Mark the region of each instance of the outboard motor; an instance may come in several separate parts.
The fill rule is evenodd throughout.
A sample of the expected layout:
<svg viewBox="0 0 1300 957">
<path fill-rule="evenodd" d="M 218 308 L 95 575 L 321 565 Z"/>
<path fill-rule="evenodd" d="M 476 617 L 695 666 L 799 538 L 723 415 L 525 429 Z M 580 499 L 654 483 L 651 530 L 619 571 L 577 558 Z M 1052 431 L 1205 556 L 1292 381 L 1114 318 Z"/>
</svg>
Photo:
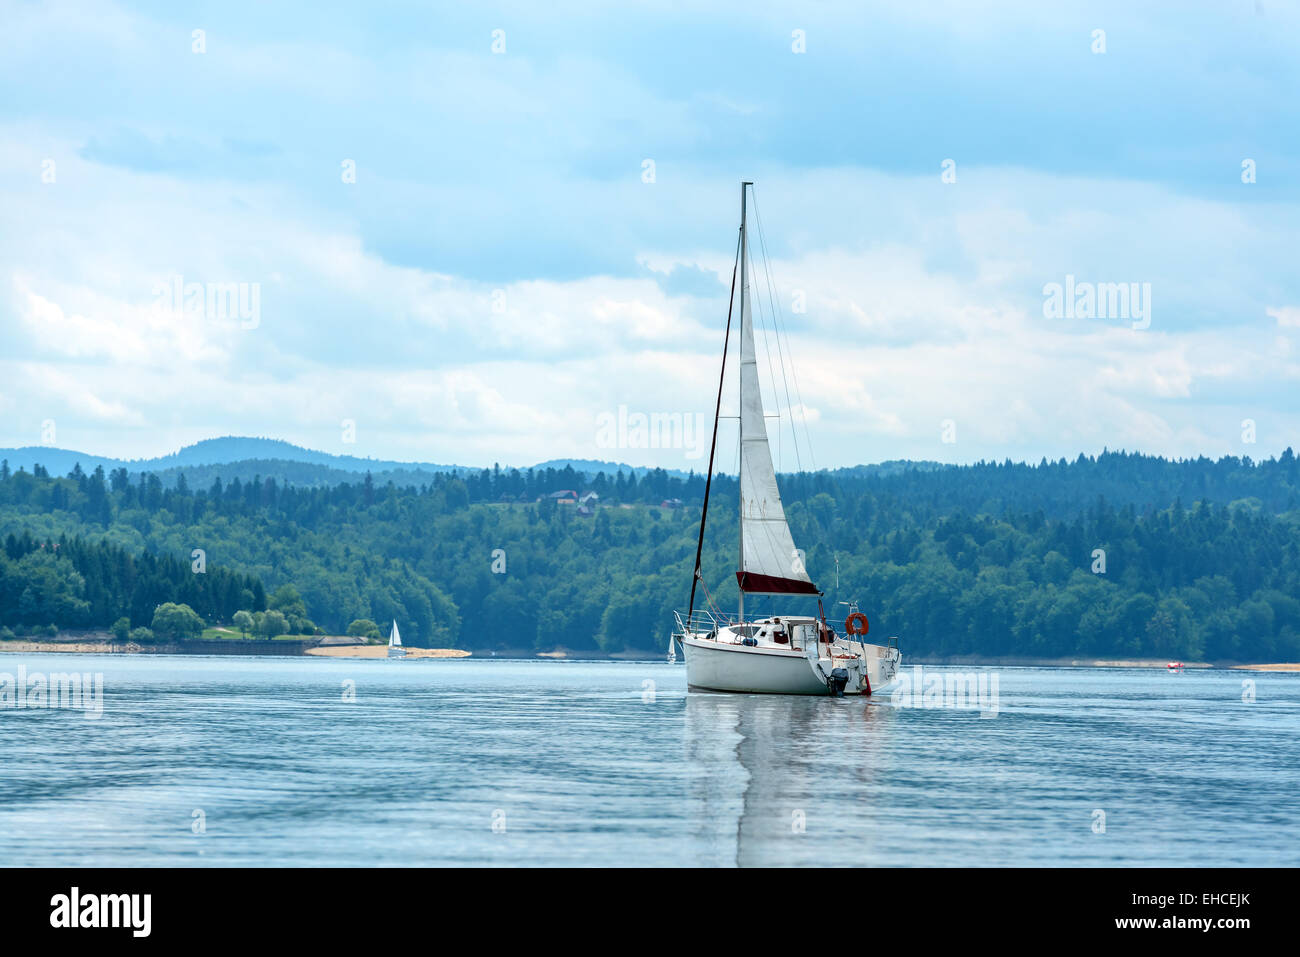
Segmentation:
<svg viewBox="0 0 1300 957">
<path fill-rule="evenodd" d="M 846 668 L 838 667 L 832 670 L 827 682 L 829 694 L 832 696 L 843 697 L 845 688 L 849 679 L 849 673 Z"/>
</svg>

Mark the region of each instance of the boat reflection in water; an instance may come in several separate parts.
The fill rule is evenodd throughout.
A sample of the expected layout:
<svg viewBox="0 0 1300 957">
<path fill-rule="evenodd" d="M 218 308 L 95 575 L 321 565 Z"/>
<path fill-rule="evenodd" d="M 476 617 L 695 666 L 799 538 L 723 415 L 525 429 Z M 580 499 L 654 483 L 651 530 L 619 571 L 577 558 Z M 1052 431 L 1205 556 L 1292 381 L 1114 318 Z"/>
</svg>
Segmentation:
<svg viewBox="0 0 1300 957">
<path fill-rule="evenodd" d="M 780 695 L 741 695 L 692 692 L 685 699 L 685 745 L 690 774 L 687 803 L 702 864 L 711 866 L 864 865 L 872 863 L 875 835 L 891 813 L 885 782 L 890 749 L 883 745 L 899 715 L 885 699 L 808 697 Z"/>
</svg>

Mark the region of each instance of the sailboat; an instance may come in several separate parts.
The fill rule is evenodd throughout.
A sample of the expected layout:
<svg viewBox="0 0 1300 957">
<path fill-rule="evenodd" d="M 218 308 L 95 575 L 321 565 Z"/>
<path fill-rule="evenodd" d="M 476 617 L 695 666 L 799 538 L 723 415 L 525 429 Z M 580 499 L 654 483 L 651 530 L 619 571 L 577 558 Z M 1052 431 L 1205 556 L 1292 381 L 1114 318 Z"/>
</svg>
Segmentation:
<svg viewBox="0 0 1300 957">
<path fill-rule="evenodd" d="M 394 619 L 391 630 L 388 647 L 388 658 L 403 658 L 407 655 L 402 645 L 400 635 L 396 621 Z"/>
<path fill-rule="evenodd" d="M 689 687 L 716 691 L 816 695 L 872 694 L 894 681 L 902 658 L 895 638 L 883 645 L 866 642 L 868 618 L 853 607 L 840 636 L 826 620 L 821 593 L 804 567 L 802 552 L 796 549 L 781 500 L 772 459 L 759 380 L 749 286 L 747 201 L 753 182 L 741 182 L 741 218 L 710 455 L 688 612 L 674 612 L 676 626 L 671 638 L 682 645 Z M 702 584 L 701 563 L 736 290 L 737 270 L 740 278 L 739 315 L 739 488 L 740 534 L 737 577 L 740 592 L 738 612 L 734 617 L 719 610 L 705 591 L 708 609 L 696 609 L 697 586 Z M 745 596 L 817 599 L 817 614 L 787 614 L 746 620 Z"/>
</svg>

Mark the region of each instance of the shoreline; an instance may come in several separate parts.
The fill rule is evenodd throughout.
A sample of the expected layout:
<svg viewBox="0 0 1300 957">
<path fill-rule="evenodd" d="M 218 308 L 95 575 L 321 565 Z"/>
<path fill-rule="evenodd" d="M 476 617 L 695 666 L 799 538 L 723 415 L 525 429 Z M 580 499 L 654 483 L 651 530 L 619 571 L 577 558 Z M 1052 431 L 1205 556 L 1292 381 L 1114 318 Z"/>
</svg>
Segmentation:
<svg viewBox="0 0 1300 957">
<path fill-rule="evenodd" d="M 88 654 L 111 653 L 142 653 L 146 651 L 143 646 L 129 642 L 123 643 L 91 640 L 70 642 L 57 642 L 21 639 L 11 639 L 0 642 L 0 653 L 77 653 Z"/>
<path fill-rule="evenodd" d="M 903 668 L 916 664 L 928 666 L 955 667 L 964 666 L 987 667 L 1077 667 L 1100 668 L 1148 668 L 1166 670 L 1171 659 L 1135 659 L 1070 657 L 1038 658 L 1018 656 L 983 657 L 977 656 L 962 656 L 940 657 L 919 656 L 911 659 L 904 655 Z M 1184 670 L 1235 667 L 1235 663 L 1182 662 Z"/>
<path fill-rule="evenodd" d="M 388 645 L 354 645 L 352 646 L 328 646 L 308 648 L 303 651 L 303 655 L 316 657 L 347 658 L 388 659 Z M 470 657 L 472 652 L 462 649 L 405 647 L 405 658 L 441 658 L 445 659 Z"/>
<path fill-rule="evenodd" d="M 66 639 L 12 639 L 0 641 L 0 654 L 76 653 L 81 654 L 147 654 L 242 655 L 266 657 L 387 658 L 387 645 L 333 644 L 314 639 L 269 642 L 255 639 L 170 643 L 144 646 L 136 643 L 86 637 Z M 1036 667 L 1133 668 L 1167 670 L 1167 659 L 1056 658 L 954 656 L 905 658 L 903 667 Z M 455 648 L 421 648 L 408 645 L 406 658 L 456 659 L 474 657 L 480 660 L 511 660 L 664 662 L 664 655 L 623 651 L 604 655 L 561 648 L 542 652 L 520 649 L 474 651 Z M 1244 670 L 1277 673 L 1300 673 L 1300 662 L 1270 662 L 1252 663 L 1224 662 L 1184 662 L 1182 670 Z"/>
<path fill-rule="evenodd" d="M 0 654 L 101 654 L 192 655 L 278 657 L 387 658 L 387 645 L 368 645 L 350 641 L 345 644 L 326 643 L 319 636 L 302 640 L 268 640 L 254 639 L 204 640 L 143 645 L 132 642 L 120 642 L 110 638 L 34 639 L 12 639 L 0 641 Z M 407 647 L 407 657 L 453 658 L 468 657 L 473 653 L 460 649 Z"/>
</svg>

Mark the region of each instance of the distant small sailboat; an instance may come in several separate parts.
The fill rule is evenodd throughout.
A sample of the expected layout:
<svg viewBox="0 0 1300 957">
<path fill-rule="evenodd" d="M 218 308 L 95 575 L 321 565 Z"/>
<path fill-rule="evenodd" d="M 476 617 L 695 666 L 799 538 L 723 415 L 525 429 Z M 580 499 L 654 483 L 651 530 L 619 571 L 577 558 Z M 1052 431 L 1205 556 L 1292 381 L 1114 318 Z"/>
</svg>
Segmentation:
<svg viewBox="0 0 1300 957">
<path fill-rule="evenodd" d="M 669 636 L 668 647 L 666 658 L 667 662 L 671 664 L 676 663 L 677 657 L 675 647 L 675 636 Z"/>
<path fill-rule="evenodd" d="M 401 638 L 396 621 L 394 619 L 388 645 L 388 657 L 393 658 L 404 658 L 406 654 L 401 642 Z"/>
</svg>

